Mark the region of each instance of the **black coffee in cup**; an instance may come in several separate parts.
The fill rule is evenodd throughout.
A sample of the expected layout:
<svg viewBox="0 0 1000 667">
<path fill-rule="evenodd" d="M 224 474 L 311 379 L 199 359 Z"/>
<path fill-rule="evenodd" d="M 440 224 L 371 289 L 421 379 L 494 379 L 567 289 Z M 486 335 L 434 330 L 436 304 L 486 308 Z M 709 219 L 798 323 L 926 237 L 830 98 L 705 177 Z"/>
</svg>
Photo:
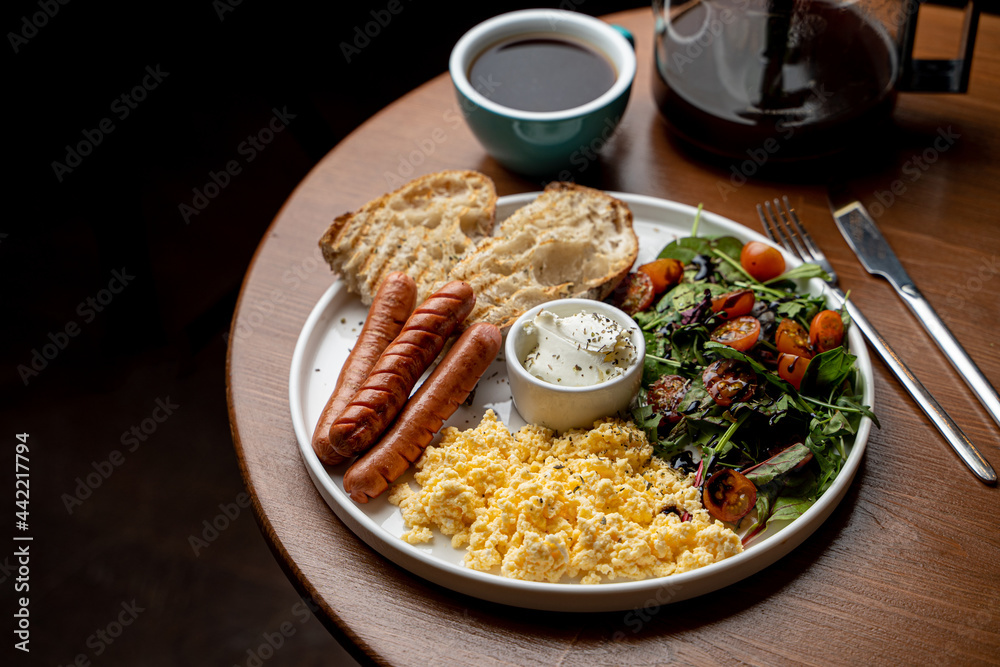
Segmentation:
<svg viewBox="0 0 1000 667">
<path fill-rule="evenodd" d="M 500 105 L 524 111 L 558 111 L 577 107 L 596 99 L 609 90 L 616 80 L 616 72 L 610 61 L 595 49 L 581 42 L 559 36 L 538 35 L 526 37 L 520 36 L 497 43 L 483 51 L 473 63 L 468 73 L 468 79 L 479 93 Z"/>
</svg>

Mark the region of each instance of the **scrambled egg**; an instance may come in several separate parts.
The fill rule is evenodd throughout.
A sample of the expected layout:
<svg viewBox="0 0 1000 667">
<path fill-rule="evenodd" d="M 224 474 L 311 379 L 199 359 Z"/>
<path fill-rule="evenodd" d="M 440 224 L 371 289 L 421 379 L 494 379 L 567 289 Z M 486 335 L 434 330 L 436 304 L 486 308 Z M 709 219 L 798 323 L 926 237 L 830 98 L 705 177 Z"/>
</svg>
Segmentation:
<svg viewBox="0 0 1000 667">
<path fill-rule="evenodd" d="M 558 437 L 541 426 L 528 426 L 512 435 L 490 410 L 477 428 L 464 431 L 445 429 L 440 444 L 428 448 L 416 465 L 417 492 L 404 483 L 393 486 L 388 500 L 399 507 L 410 530 L 402 538 L 413 545 L 432 540 L 432 527 L 451 537 L 453 547 L 467 546 L 465 566 L 482 571 L 498 571 L 502 576 L 535 581 L 556 582 L 565 577 L 579 577 L 582 584 L 618 579 L 644 579 L 688 571 L 723 559 L 743 551 L 738 536 L 703 510 L 692 476 L 683 476 L 655 455 L 643 432 L 631 423 L 615 419 L 601 420 L 593 430 L 575 430 Z"/>
</svg>

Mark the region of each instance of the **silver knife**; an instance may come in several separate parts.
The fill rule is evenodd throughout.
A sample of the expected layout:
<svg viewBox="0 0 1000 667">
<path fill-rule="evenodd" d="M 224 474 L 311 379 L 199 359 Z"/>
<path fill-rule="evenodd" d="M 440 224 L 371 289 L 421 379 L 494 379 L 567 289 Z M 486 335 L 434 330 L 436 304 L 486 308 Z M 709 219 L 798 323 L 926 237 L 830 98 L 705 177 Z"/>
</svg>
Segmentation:
<svg viewBox="0 0 1000 667">
<path fill-rule="evenodd" d="M 1000 426 L 1000 396 L 992 385 L 917 288 L 864 206 L 844 186 L 831 186 L 829 192 L 830 207 L 837 225 L 846 241 L 869 273 L 881 276 L 888 280 L 964 380 L 976 395 L 996 423 Z"/>
</svg>

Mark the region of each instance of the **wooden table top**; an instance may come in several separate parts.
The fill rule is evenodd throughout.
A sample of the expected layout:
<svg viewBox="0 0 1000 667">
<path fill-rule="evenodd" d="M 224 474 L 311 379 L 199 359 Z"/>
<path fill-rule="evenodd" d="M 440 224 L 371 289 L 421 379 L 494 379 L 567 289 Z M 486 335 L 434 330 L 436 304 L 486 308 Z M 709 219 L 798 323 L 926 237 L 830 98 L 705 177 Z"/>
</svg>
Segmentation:
<svg viewBox="0 0 1000 667">
<path fill-rule="evenodd" d="M 414 176 L 449 168 L 477 168 L 493 178 L 501 195 L 538 190 L 541 184 L 511 175 L 489 158 L 460 121 L 448 77 L 444 73 L 381 111 L 330 152 L 295 190 L 262 240 L 245 280 L 233 323 L 228 369 L 229 408 L 236 450 L 261 528 L 293 584 L 319 605 L 317 614 L 360 661 L 394 665 L 458 664 L 635 665 L 693 662 L 856 664 L 884 660 L 896 664 L 996 662 L 1000 647 L 1000 490 L 976 482 L 881 362 L 873 357 L 880 431 L 873 429 L 865 460 L 848 493 L 831 517 L 793 553 L 756 575 L 713 594 L 656 609 L 582 615 L 530 611 L 479 601 L 417 578 L 378 555 L 345 527 L 317 493 L 300 458 L 289 410 L 288 381 L 292 351 L 308 313 L 332 281 L 316 243 L 334 216 L 358 207 Z M 893 198 L 878 222 L 926 296 L 995 386 L 999 386 L 1000 242 L 1000 17 L 982 16 L 969 94 L 962 96 L 900 95 L 895 113 L 896 126 L 850 176 L 851 187 L 869 206 Z M 759 230 L 754 204 L 784 194 L 797 207 L 859 306 L 995 466 L 1000 466 L 1000 433 L 887 283 L 865 273 L 833 225 L 822 180 L 807 173 L 782 181 L 750 180 L 728 191 L 730 169 L 697 160 L 669 137 L 650 95 L 652 16 L 646 9 L 604 17 L 628 28 L 637 36 L 639 71 L 622 128 L 607 145 L 600 164 L 578 180 L 612 190 L 656 196 L 705 208 Z M 958 19 L 942 10 L 921 23 L 921 45 L 953 44 Z M 959 137 L 944 151 L 933 149 L 940 130 Z"/>
</svg>

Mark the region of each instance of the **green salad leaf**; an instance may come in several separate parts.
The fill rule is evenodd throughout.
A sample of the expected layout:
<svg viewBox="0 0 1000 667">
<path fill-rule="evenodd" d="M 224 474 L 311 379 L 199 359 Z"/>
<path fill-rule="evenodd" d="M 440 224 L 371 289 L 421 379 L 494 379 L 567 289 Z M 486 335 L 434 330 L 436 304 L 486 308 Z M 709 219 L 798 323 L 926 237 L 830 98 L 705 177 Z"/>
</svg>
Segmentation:
<svg viewBox="0 0 1000 667">
<path fill-rule="evenodd" d="M 800 292 L 800 283 L 811 278 L 828 279 L 827 274 L 816 264 L 804 264 L 764 283 L 754 280 L 739 264 L 743 243 L 733 237 L 696 237 L 697 222 L 692 236 L 672 240 L 657 257 L 679 259 L 685 266 L 681 282 L 661 294 L 650 309 L 633 315 L 644 334 L 647 352 L 640 392 L 631 416 L 647 434 L 658 456 L 671 460 L 685 450 L 701 457 L 698 479 L 702 483 L 716 471 L 728 468 L 741 472 L 758 489 L 754 510 L 739 526 L 746 542 L 769 528 L 799 517 L 826 491 L 844 466 L 849 446 L 863 417 L 879 423 L 859 392 L 856 358 L 844 345 L 812 356 L 797 389 L 779 373 L 774 332 L 780 320 L 791 319 L 808 329 L 812 319 L 827 306 L 824 297 Z M 717 334 L 726 321 L 712 310 L 712 301 L 724 293 L 752 289 L 755 305 L 748 315 L 757 319 L 761 332 L 756 343 L 736 349 Z M 666 374 L 685 379 L 683 394 L 666 408 L 647 390 Z M 751 380 L 746 391 L 733 391 L 732 400 L 720 401 L 714 393 L 734 380 L 724 374 L 733 362 Z M 851 318 L 840 308 L 846 331 Z M 705 380 L 713 378 L 712 391 Z"/>
</svg>

